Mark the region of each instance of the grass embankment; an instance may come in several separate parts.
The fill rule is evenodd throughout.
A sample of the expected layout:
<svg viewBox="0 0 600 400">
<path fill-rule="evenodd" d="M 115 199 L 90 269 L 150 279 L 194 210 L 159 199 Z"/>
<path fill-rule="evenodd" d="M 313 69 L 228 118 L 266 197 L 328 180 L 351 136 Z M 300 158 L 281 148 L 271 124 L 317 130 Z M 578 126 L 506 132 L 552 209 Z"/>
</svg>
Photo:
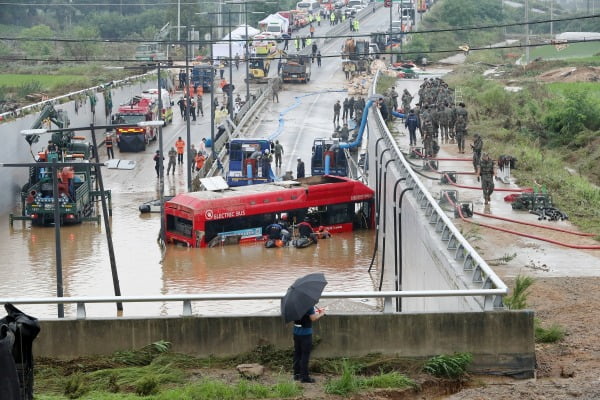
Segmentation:
<svg viewBox="0 0 600 400">
<path fill-rule="evenodd" d="M 484 151 L 488 151 L 495 158 L 501 155 L 510 155 L 517 158 L 517 168 L 510 172 L 521 186 L 547 190 L 551 195 L 555 206 L 568 214 L 571 221 L 585 231 L 600 235 L 600 173 L 600 96 L 596 90 L 597 83 L 536 83 L 529 78 L 554 67 L 562 67 L 570 64 L 561 61 L 556 63 L 545 63 L 525 69 L 507 66 L 505 75 L 498 81 L 483 78 L 481 74 L 486 67 L 482 65 L 465 65 L 445 78 L 451 87 L 461 88 L 469 113 L 469 140 L 474 133 L 480 133 L 484 140 Z M 504 90 L 504 81 L 510 81 L 512 86 L 522 86 L 523 90 L 515 93 Z M 598 64 L 600 59 L 596 57 L 593 64 Z M 582 65 L 576 62 L 571 65 Z"/>
<path fill-rule="evenodd" d="M 35 369 L 35 393 L 38 400 L 84 399 L 91 400 L 142 399 L 165 400 L 202 399 L 211 400 L 274 398 L 308 398 L 318 393 L 321 398 L 326 395 L 359 398 L 369 398 L 369 391 L 380 389 L 399 391 L 419 391 L 421 386 L 407 375 L 417 376 L 428 382 L 438 379 L 442 391 L 445 383 L 454 388 L 465 380 L 467 368 L 472 358 L 470 354 L 442 355 L 429 360 L 411 361 L 375 355 L 352 359 L 312 359 L 311 368 L 319 377 L 319 383 L 306 387 L 292 380 L 290 369 L 293 349 L 276 350 L 271 346 L 259 346 L 254 351 L 231 358 L 198 358 L 169 351 L 170 343 L 158 342 L 136 351 L 118 352 L 111 356 L 78 359 L 69 361 L 38 359 Z M 259 363 L 267 368 L 267 373 L 254 379 L 248 379 L 238 375 L 235 366 L 243 363 Z"/>
<path fill-rule="evenodd" d="M 12 102 L 20 106 L 24 106 L 33 100 L 27 96 L 43 94 L 51 98 L 71 92 L 85 89 L 125 78 L 134 74 L 136 70 L 114 69 L 108 69 L 101 65 L 87 64 L 83 65 L 62 66 L 54 68 L 50 66 L 21 66 L 20 68 L 6 69 L 4 74 L 0 74 L 0 101 Z"/>
</svg>

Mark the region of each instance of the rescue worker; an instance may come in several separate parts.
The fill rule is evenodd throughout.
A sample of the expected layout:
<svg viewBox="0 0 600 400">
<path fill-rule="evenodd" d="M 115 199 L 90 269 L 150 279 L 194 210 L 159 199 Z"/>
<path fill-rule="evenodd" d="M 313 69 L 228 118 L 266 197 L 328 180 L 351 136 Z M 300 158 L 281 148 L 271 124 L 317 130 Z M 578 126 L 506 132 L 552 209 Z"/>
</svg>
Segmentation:
<svg viewBox="0 0 600 400">
<path fill-rule="evenodd" d="M 177 152 L 175 148 L 173 147 L 172 146 L 168 153 L 168 162 L 167 175 L 168 175 L 172 167 L 173 173 L 172 171 L 172 175 L 174 175 L 176 163 L 177 156 Z"/>
<path fill-rule="evenodd" d="M 315 233 L 318 239 L 323 239 L 330 238 L 331 236 L 330 232 L 326 230 L 325 229 L 323 226 L 319 226 L 317 232 Z"/>
<path fill-rule="evenodd" d="M 410 108 L 411 110 L 410 105 L 413 99 L 413 97 L 407 89 L 404 89 L 401 99 L 404 114 L 406 115 L 409 112 Z M 397 108 L 397 98 L 395 101 L 395 102 Z M 392 98 L 394 98 L 393 93 L 392 94 Z M 395 89 L 393 87 L 394 91 L 395 93 Z M 397 93 L 396 96 L 397 97 Z"/>
<path fill-rule="evenodd" d="M 305 217 L 303 222 L 302 222 L 297 225 L 298 233 L 300 238 L 307 238 L 313 240 L 316 244 L 317 240 L 317 236 L 314 232 L 312 226 L 311 226 L 309 217 Z"/>
<path fill-rule="evenodd" d="M 185 146 L 185 141 L 180 137 L 179 137 L 175 144 L 176 149 L 177 153 L 177 164 L 183 164 L 183 157 Z"/>
<path fill-rule="evenodd" d="M 348 119 L 349 111 L 349 101 L 348 97 L 346 98 L 345 98 L 342 104 L 343 106 L 342 120 L 346 121 Z"/>
<path fill-rule="evenodd" d="M 482 139 L 480 135 L 476 133 L 474 136 L 474 143 L 470 145 L 473 151 L 473 164 L 475 172 L 477 172 L 479 164 L 481 159 L 481 155 L 483 144 L 483 143 Z"/>
<path fill-rule="evenodd" d="M 203 153 L 199 152 L 196 154 L 195 161 L 195 167 L 196 171 L 200 171 L 203 168 L 206 158 Z"/>
<path fill-rule="evenodd" d="M 199 117 L 200 115 L 204 116 L 203 107 L 203 101 L 202 94 L 197 94 L 197 116 Z"/>
<path fill-rule="evenodd" d="M 305 176 L 305 169 L 304 162 L 300 159 L 302 158 L 297 158 L 297 178 L 304 178 Z"/>
<path fill-rule="evenodd" d="M 414 110 L 411 109 L 408 115 L 405 120 L 405 127 L 408 128 L 409 134 L 410 146 L 417 146 L 416 133 L 416 129 L 420 126 L 419 119 Z"/>
<path fill-rule="evenodd" d="M 359 32 L 359 22 L 358 18 L 356 18 L 353 23 L 353 27 L 355 32 Z"/>
<path fill-rule="evenodd" d="M 159 178 L 160 174 L 160 169 L 164 169 L 164 167 L 163 163 L 164 157 L 163 156 L 161 161 L 161 159 L 159 150 L 156 150 L 153 160 L 155 161 L 155 169 L 157 178 Z"/>
<path fill-rule="evenodd" d="M 349 131 L 348 124 L 344 122 L 343 126 L 340 132 L 340 138 L 342 141 L 343 142 L 348 142 L 349 136 Z"/>
<path fill-rule="evenodd" d="M 459 153 L 464 154 L 464 149 L 465 137 L 467 136 L 468 114 L 467 110 L 465 108 L 465 104 L 461 102 L 456 110 L 456 115 L 455 132 Z"/>
<path fill-rule="evenodd" d="M 334 105 L 334 114 L 333 119 L 334 127 L 338 126 L 340 117 L 341 105 L 339 100 L 338 99 Z"/>
<path fill-rule="evenodd" d="M 114 159 L 113 139 L 112 135 L 108 133 L 105 139 L 105 147 L 106 145 L 108 159 Z"/>
<path fill-rule="evenodd" d="M 478 171 L 478 178 L 481 182 L 484 198 L 484 204 L 488 205 L 491 200 L 491 195 L 494 190 L 494 180 L 495 176 L 494 163 L 490 158 L 487 152 L 484 152 L 480 161 Z"/>
<path fill-rule="evenodd" d="M 280 141 L 276 140 L 274 148 L 275 162 L 277 168 L 280 168 L 282 164 L 282 156 L 284 152 L 283 147 L 279 142 Z"/>
</svg>

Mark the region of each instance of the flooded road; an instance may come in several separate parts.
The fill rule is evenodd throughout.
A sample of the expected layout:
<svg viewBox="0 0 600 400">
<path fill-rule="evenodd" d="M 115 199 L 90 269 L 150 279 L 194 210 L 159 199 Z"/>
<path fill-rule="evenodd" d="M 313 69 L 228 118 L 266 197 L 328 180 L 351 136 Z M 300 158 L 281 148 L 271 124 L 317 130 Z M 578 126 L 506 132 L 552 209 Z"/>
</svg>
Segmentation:
<svg viewBox="0 0 600 400">
<path fill-rule="evenodd" d="M 305 249 L 287 248 L 267 249 L 260 243 L 241 246 L 229 246 L 201 249 L 168 246 L 161 264 L 161 251 L 156 241 L 160 225 L 159 214 L 138 214 L 137 204 L 149 197 L 142 194 L 123 194 L 113 196 L 114 207 L 111 225 L 121 292 L 125 296 L 144 296 L 174 294 L 246 293 L 283 292 L 297 277 L 313 272 L 324 272 L 329 282 L 326 291 L 344 291 L 371 290 L 376 279 L 367 272 L 374 245 L 373 231 L 341 234 Z M 56 297 L 56 276 L 54 228 L 32 227 L 18 220 L 13 228 L 9 228 L 7 215 L 0 218 L 0 251 L 6 261 L 0 267 L 4 278 L 0 282 L 0 297 Z M 80 225 L 63 227 L 61 237 L 64 296 L 110 296 L 114 294 L 106 237 L 103 227 L 87 221 Z M 207 315 L 251 313 L 278 313 L 279 301 L 193 302 L 193 314 Z M 125 303 L 123 316 L 181 315 L 182 303 Z M 88 316 L 116 316 L 116 307 L 111 304 L 86 305 Z M 28 313 L 38 317 L 56 317 L 56 306 L 23 306 Z M 75 306 L 67 305 L 64 312 L 67 317 L 74 316 Z"/>
<path fill-rule="evenodd" d="M 160 226 L 159 214 L 139 214 L 139 204 L 159 197 L 152 157 L 158 145 L 153 142 L 144 153 L 115 153 L 117 158 L 136 161 L 137 167 L 131 171 L 103 169 L 104 186 L 112 192 L 113 215 L 110 221 L 122 296 L 145 296 L 175 294 L 186 294 L 284 292 L 296 278 L 311 272 L 324 272 L 329 282 L 326 291 L 372 291 L 379 279 L 367 272 L 373 252 L 374 231 L 341 234 L 305 249 L 266 249 L 261 244 L 201 249 L 191 249 L 168 246 L 164 258 L 156 241 Z M 332 108 L 336 99 L 343 99 L 345 93 L 327 93 L 344 88 L 344 78 L 339 58 L 325 58 L 321 69 L 314 68 L 311 81 L 308 85 L 286 85 L 278 103 L 269 102 L 246 136 L 266 137 L 277 130 L 279 113 L 296 103 L 295 96 L 302 96 L 309 92 L 318 94 L 304 98 L 300 106 L 286 114 L 285 130 L 276 137 L 284 144 L 284 167 L 278 174 L 291 169 L 295 175 L 296 157 L 302 157 L 310 170 L 310 155 L 313 138 L 327 136 L 333 131 L 331 120 Z M 0 217 L 0 252 L 7 261 L 1 264 L 0 298 L 56 297 L 55 231 L 53 227 L 39 228 L 18 220 L 10 229 L 7 214 Z M 88 222 L 79 225 L 62 227 L 61 238 L 64 296 L 110 296 L 114 294 L 107 242 L 104 226 Z M 279 301 L 193 302 L 193 313 L 203 315 L 254 313 L 279 313 Z M 181 315 L 182 303 L 125 303 L 123 316 Z M 176 109 L 174 123 L 163 130 L 165 154 L 180 136 L 186 139 L 186 126 Z M 171 195 L 186 191 L 187 179 L 184 166 L 178 166 L 174 175 L 165 176 L 165 195 Z M 202 137 L 210 137 L 209 112 L 191 124 L 191 142 L 198 146 Z M 350 300 L 327 302 L 331 311 L 371 308 L 377 305 L 375 300 Z M 88 317 L 105 317 L 118 315 L 114 304 L 86 304 Z M 54 318 L 57 314 L 57 306 L 23 306 L 23 311 L 40 318 Z M 75 306 L 65 305 L 65 316 L 75 316 Z M 339 43 L 331 42 L 322 51 L 337 51 Z M 204 108 L 207 112 L 210 94 L 204 94 Z M 101 161 L 105 160 L 105 148 L 100 148 Z M 240 81 L 239 87 L 241 91 L 245 85 Z"/>
</svg>

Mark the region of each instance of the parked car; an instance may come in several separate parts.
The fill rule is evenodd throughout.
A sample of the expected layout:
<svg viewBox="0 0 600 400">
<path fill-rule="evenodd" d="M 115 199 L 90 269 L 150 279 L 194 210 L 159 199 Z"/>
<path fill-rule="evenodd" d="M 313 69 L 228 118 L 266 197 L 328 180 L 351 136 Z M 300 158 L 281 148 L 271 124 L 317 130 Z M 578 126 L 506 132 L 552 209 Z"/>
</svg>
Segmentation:
<svg viewBox="0 0 600 400">
<path fill-rule="evenodd" d="M 344 11 L 346 18 L 348 18 L 356 15 L 357 11 L 354 7 L 346 7 Z"/>
</svg>

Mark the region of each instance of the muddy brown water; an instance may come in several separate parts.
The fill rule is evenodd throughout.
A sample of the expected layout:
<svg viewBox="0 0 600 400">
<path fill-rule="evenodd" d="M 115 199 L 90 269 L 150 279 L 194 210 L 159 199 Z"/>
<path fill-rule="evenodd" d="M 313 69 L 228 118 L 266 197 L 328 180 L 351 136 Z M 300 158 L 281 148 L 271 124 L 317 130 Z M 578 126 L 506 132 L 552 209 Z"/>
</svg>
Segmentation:
<svg viewBox="0 0 600 400">
<path fill-rule="evenodd" d="M 123 296 L 151 296 L 175 294 L 270 293 L 284 292 L 296 278 L 311 272 L 324 272 L 329 282 L 326 291 L 371 291 L 376 278 L 367 272 L 373 251 L 374 231 L 363 231 L 336 235 L 330 240 L 321 240 L 318 245 L 303 249 L 288 248 L 266 249 L 261 243 L 239 246 L 235 245 L 205 249 L 193 249 L 169 245 L 162 260 L 162 254 L 156 240 L 160 226 L 159 214 L 140 214 L 136 206 L 154 195 L 149 193 L 113 194 L 113 213 L 111 227 L 120 287 Z M 31 227 L 28 222 L 16 221 L 11 229 L 8 223 L 8 215 L 0 217 L 0 251 L 5 261 L 1 263 L 0 298 L 56 297 L 55 227 Z M 92 222 L 86 222 L 80 225 L 61 227 L 61 240 L 64 297 L 93 296 L 112 296 L 114 292 L 109 255 L 104 227 Z M 193 302 L 193 313 L 203 315 L 258 313 L 278 313 L 279 302 L 275 300 L 228 302 Z M 123 316 L 178 315 L 182 314 L 182 302 L 166 303 L 125 303 Z M 56 317 L 56 305 L 22 305 L 22 310 L 37 317 Z M 88 316 L 117 316 L 115 304 L 87 304 Z M 75 306 L 65 305 L 65 316 L 75 316 Z M 358 305 L 374 304 L 373 300 L 357 300 Z"/>
</svg>

